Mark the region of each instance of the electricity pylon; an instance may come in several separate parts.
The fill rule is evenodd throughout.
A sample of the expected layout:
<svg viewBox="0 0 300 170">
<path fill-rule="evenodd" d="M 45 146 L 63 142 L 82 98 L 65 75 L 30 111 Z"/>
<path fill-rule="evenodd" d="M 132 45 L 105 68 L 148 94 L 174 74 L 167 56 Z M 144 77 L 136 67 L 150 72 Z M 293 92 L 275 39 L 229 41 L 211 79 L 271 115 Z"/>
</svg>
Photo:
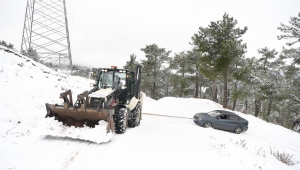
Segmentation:
<svg viewBox="0 0 300 170">
<path fill-rule="evenodd" d="M 27 3 L 24 24 L 21 47 L 21 53 L 30 55 L 33 51 L 35 56 L 33 58 L 37 59 L 41 62 L 48 66 L 53 68 L 58 69 L 62 72 L 67 73 L 72 73 L 72 58 L 70 44 L 67 15 L 65 0 L 28 0 Z"/>
</svg>

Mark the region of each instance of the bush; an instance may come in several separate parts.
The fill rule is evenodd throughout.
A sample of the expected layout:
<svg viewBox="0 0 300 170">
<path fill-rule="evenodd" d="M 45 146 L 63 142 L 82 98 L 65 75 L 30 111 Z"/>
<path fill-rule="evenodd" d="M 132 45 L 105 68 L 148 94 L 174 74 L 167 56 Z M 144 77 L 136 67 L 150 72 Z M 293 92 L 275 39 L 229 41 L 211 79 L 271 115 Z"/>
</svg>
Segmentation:
<svg viewBox="0 0 300 170">
<path fill-rule="evenodd" d="M 0 41 L 0 45 L 6 46 L 7 45 L 5 41 Z"/>
<path fill-rule="evenodd" d="M 30 47 L 26 50 L 28 51 L 24 51 L 24 49 L 21 53 L 26 56 L 32 58 L 33 60 L 38 62 L 39 60 L 40 59 L 38 54 L 36 50 L 34 49 L 32 48 L 34 47 Z"/>
<path fill-rule="evenodd" d="M 288 165 L 294 165 L 299 163 L 299 161 L 297 161 L 292 157 L 295 155 L 287 154 L 285 152 L 281 153 L 278 152 L 280 151 L 275 151 L 275 147 L 273 151 L 271 147 L 270 150 L 271 154 L 277 158 L 277 159 L 283 163 L 287 164 Z"/>
<path fill-rule="evenodd" d="M 2 45 L 10 49 L 13 49 L 14 45 L 10 43 L 8 44 L 4 41 L 0 41 L 0 45 Z"/>
<path fill-rule="evenodd" d="M 12 49 L 13 49 L 14 45 L 10 43 L 5 47 Z"/>
</svg>

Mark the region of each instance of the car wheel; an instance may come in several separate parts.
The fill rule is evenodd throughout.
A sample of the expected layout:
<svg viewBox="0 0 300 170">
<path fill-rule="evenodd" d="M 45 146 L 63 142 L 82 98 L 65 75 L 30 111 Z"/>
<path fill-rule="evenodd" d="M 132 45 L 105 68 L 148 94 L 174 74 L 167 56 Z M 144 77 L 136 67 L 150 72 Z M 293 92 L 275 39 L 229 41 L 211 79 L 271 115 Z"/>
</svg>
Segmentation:
<svg viewBox="0 0 300 170">
<path fill-rule="evenodd" d="M 242 131 L 241 127 L 236 127 L 234 131 L 236 134 L 240 134 Z"/>
<path fill-rule="evenodd" d="M 212 126 L 210 122 L 205 122 L 203 126 L 203 127 L 208 128 Z"/>
</svg>

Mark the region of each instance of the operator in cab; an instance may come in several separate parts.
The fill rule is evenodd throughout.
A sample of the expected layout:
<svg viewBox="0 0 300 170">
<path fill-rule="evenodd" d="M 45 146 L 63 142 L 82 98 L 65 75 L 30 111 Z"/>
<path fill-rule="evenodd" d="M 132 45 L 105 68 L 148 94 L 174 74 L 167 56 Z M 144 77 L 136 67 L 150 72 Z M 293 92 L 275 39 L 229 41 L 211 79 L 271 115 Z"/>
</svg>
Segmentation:
<svg viewBox="0 0 300 170">
<path fill-rule="evenodd" d="M 120 78 L 117 74 L 115 77 L 114 85 L 116 89 L 121 89 L 123 85 L 123 84 L 120 80 Z"/>
</svg>

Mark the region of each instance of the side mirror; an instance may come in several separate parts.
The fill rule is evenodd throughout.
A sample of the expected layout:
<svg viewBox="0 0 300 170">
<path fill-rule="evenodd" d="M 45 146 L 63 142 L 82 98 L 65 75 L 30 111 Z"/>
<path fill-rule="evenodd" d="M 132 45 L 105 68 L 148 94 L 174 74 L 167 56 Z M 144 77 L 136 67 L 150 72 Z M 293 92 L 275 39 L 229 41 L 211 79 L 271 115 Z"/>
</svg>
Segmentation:
<svg viewBox="0 0 300 170">
<path fill-rule="evenodd" d="M 217 117 L 218 121 L 220 118 L 221 117 Z"/>
</svg>

